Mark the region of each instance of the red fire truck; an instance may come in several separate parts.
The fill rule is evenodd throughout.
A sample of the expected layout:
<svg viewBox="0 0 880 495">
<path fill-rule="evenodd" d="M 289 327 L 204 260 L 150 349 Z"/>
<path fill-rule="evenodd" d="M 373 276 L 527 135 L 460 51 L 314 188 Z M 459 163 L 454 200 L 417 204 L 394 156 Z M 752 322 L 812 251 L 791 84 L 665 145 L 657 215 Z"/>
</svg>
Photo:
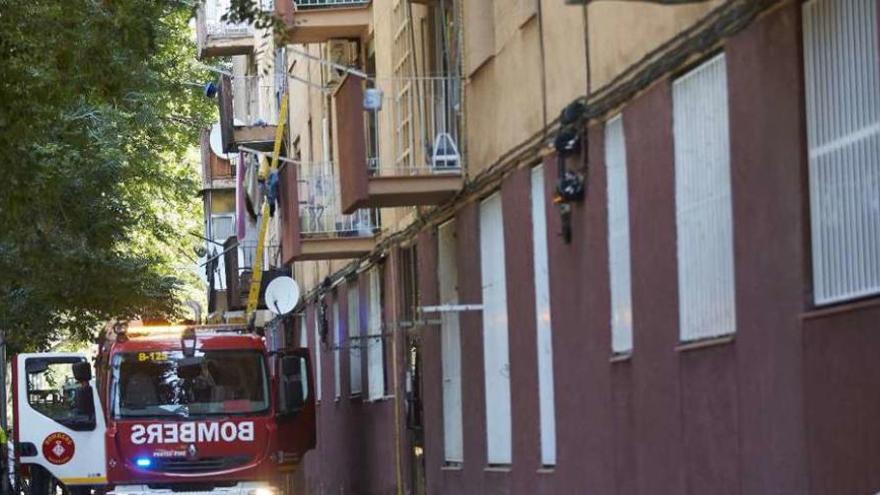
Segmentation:
<svg viewBox="0 0 880 495">
<path fill-rule="evenodd" d="M 315 413 L 310 364 L 306 350 L 275 345 L 287 339 L 268 334 L 264 337 L 235 326 L 204 326 L 122 327 L 117 325 L 100 340 L 94 368 L 85 355 L 74 353 L 20 354 L 13 361 L 13 436 L 17 463 L 32 495 L 46 495 L 59 485 L 71 493 L 105 492 L 122 495 L 189 492 L 252 495 L 283 493 L 288 478 L 306 451 L 315 446 Z"/>
</svg>

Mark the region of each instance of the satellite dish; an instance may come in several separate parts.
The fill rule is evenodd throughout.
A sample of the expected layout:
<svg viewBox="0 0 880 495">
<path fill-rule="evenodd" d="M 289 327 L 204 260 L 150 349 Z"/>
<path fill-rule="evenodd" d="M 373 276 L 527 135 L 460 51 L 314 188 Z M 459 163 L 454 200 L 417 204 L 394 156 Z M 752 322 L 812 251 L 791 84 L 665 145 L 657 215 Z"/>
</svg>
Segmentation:
<svg viewBox="0 0 880 495">
<path fill-rule="evenodd" d="M 300 291 L 298 285 L 293 278 L 286 276 L 282 276 L 274 279 L 267 285 L 265 292 L 265 302 L 268 309 L 277 315 L 281 315 L 289 313 L 294 309 L 300 297 Z"/>
<path fill-rule="evenodd" d="M 221 128 L 219 123 L 214 123 L 211 129 L 209 140 L 210 148 L 213 153 L 222 159 L 228 160 L 229 156 L 225 153 L 223 151 L 221 132 Z"/>
</svg>

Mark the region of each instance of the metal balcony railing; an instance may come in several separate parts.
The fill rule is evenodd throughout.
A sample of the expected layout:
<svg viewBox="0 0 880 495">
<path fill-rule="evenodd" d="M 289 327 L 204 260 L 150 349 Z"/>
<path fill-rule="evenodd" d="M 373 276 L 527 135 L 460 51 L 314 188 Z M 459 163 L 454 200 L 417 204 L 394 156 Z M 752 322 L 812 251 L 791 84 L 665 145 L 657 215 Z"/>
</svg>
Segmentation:
<svg viewBox="0 0 880 495">
<path fill-rule="evenodd" d="M 229 38 L 253 36 L 254 32 L 253 26 L 246 23 L 230 23 L 221 19 L 230 9 L 230 0 L 206 0 L 204 4 L 204 19 L 206 32 L 209 37 L 222 38 Z"/>
<path fill-rule="evenodd" d="M 367 163 L 371 176 L 404 176 L 443 173 L 460 173 L 463 163 L 461 143 L 462 130 L 462 83 L 459 77 L 422 77 L 414 78 L 377 80 L 368 82 L 366 100 L 381 101 L 381 109 L 368 111 L 365 121 L 367 138 Z"/>
<path fill-rule="evenodd" d="M 278 111 L 286 83 L 286 77 L 282 74 L 266 74 L 268 75 L 238 76 L 232 78 L 233 95 L 233 113 L 236 125 L 252 126 L 257 125 L 277 125 Z"/>
<path fill-rule="evenodd" d="M 304 163 L 299 165 L 298 182 L 298 191 L 301 235 L 306 238 L 371 237 L 379 230 L 378 212 L 370 209 L 361 209 L 350 215 L 342 214 L 334 169 L 332 162 L 324 163 Z"/>
<path fill-rule="evenodd" d="M 370 0 L 293 0 L 294 10 L 301 9 L 314 9 L 329 8 L 362 6 L 370 3 Z"/>
<path fill-rule="evenodd" d="M 257 256 L 257 241 L 247 241 L 240 241 L 237 248 L 239 259 L 238 267 L 240 272 L 247 271 L 251 271 Z M 264 246 L 262 251 L 263 259 L 262 269 L 266 270 L 270 268 L 282 266 L 280 245 L 268 244 Z"/>
</svg>

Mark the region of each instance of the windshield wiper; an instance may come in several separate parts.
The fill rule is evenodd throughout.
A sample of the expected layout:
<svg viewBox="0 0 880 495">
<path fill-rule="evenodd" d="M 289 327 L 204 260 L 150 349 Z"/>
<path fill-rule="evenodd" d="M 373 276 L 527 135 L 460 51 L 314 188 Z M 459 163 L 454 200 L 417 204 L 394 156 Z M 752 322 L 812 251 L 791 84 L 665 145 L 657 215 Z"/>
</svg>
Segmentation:
<svg viewBox="0 0 880 495">
<path fill-rule="evenodd" d="M 165 405 L 160 405 L 158 406 L 160 409 L 169 413 L 183 417 L 189 417 L 189 410 L 187 405 L 181 404 L 167 404 Z"/>
</svg>

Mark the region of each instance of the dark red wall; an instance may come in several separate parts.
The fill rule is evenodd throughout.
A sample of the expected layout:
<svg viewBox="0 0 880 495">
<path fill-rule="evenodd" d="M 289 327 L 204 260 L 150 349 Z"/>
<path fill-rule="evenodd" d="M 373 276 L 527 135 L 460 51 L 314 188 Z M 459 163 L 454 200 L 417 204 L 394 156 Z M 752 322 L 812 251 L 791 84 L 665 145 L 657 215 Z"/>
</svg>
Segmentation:
<svg viewBox="0 0 880 495">
<path fill-rule="evenodd" d="M 805 314 L 802 321 L 803 328 L 804 394 L 810 493 L 814 495 L 827 495 L 849 493 L 876 493 L 880 488 L 880 396 L 880 360 L 877 353 L 880 348 L 880 300 L 876 299 L 866 303 L 849 305 L 830 311 L 819 311 Z"/>
<path fill-rule="evenodd" d="M 333 352 L 331 348 L 321 348 L 322 372 L 322 399 L 317 407 L 318 423 L 318 447 L 306 455 L 296 481 L 296 493 L 321 493 L 386 494 L 395 493 L 395 482 L 393 438 L 393 401 L 386 399 L 373 402 L 366 401 L 367 385 L 366 349 L 362 353 L 363 395 L 353 398 L 350 393 L 350 356 L 346 337 L 341 355 L 341 371 L 342 395 L 339 400 L 334 400 Z M 348 335 L 347 304 L 347 285 L 343 284 L 326 295 L 330 341 L 332 346 L 332 305 L 334 296 L 339 293 L 339 314 L 344 337 Z M 347 282 L 359 284 L 362 322 L 366 322 L 367 294 L 367 283 L 366 277 Z M 315 350 L 314 333 L 315 304 L 308 304 L 306 311 L 309 332 L 308 343 L 310 349 Z"/>
<path fill-rule="evenodd" d="M 481 312 L 460 313 L 464 463 L 446 467 L 443 458 L 442 379 L 439 327 L 430 324 L 422 328 L 426 484 L 428 494 L 823 494 L 873 493 L 880 490 L 880 331 L 880 298 L 817 311 L 811 304 L 809 217 L 799 2 L 790 2 L 766 14 L 724 44 L 728 77 L 737 324 L 735 337 L 696 347 L 679 344 L 671 79 L 660 80 L 623 108 L 628 164 L 634 340 L 632 356 L 611 358 L 604 129 L 600 123 L 588 130 L 587 159 L 569 159 L 572 165 L 586 164 L 587 198 L 572 209 L 572 243 L 562 241 L 559 212 L 551 202 L 556 175 L 556 157 L 545 158 L 545 176 L 557 432 L 557 466 L 541 468 L 530 202 L 530 169 L 522 166 L 500 183 L 504 217 L 513 414 L 513 464 L 504 468 L 487 468 Z M 324 402 L 320 407 L 319 450 L 306 459 L 306 480 L 325 479 L 327 493 L 394 493 L 394 409 L 391 401 L 368 405 L 345 397 L 337 404 L 332 401 L 332 352 L 324 354 Z M 460 303 L 481 303 L 479 200 L 461 205 L 455 214 Z M 417 236 L 422 305 L 437 304 L 437 237 L 433 226 Z M 409 455 L 402 443 L 404 477 L 409 476 Z M 395 270 L 386 270 L 386 287 L 397 279 Z"/>
<path fill-rule="evenodd" d="M 733 206 L 736 268 L 737 352 L 740 440 L 739 469 L 743 493 L 807 493 L 805 434 L 802 388 L 809 385 L 801 377 L 801 330 L 797 322 L 811 284 L 806 275 L 809 254 L 805 142 L 799 2 L 792 2 L 757 21 L 727 43 Z"/>
</svg>

